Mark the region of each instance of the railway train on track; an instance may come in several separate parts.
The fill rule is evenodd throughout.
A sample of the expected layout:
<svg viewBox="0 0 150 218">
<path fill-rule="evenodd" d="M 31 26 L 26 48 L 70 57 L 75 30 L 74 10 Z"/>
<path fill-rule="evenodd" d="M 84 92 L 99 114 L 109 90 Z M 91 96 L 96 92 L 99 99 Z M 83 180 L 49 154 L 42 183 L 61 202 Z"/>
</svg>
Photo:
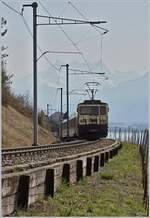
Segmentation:
<svg viewBox="0 0 150 218">
<path fill-rule="evenodd" d="M 73 135 L 76 136 L 81 139 L 86 139 L 91 140 L 100 138 L 105 137 L 107 137 L 108 131 L 108 115 L 109 109 L 108 104 L 103 102 L 99 100 L 93 100 L 86 100 L 83 102 L 78 104 L 77 107 L 77 117 L 73 118 L 69 123 L 69 127 L 70 135 L 73 136 Z"/>
<path fill-rule="evenodd" d="M 96 139 L 102 137 L 106 137 L 108 132 L 108 113 L 109 109 L 108 104 L 103 102 L 99 100 L 86 100 L 82 103 L 79 103 L 77 107 L 77 114 L 78 112 L 77 119 L 77 135 L 79 138 Z"/>
</svg>

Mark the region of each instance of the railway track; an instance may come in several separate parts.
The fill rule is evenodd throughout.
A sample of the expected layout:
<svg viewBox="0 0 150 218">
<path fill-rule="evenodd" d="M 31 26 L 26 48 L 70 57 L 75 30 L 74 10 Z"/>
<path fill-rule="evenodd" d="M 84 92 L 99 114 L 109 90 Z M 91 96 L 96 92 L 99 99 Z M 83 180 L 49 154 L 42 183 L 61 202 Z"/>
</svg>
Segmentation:
<svg viewBox="0 0 150 218">
<path fill-rule="evenodd" d="M 30 146 L 26 147 L 28 146 L 24 147 L 20 147 L 14 148 L 2 149 L 2 154 L 9 154 L 19 152 L 21 153 L 22 152 L 39 150 L 44 149 L 50 148 L 61 147 L 69 145 L 81 144 L 88 141 L 84 140 L 74 140 L 76 141 L 67 142 L 59 143 L 44 145 L 32 146 L 28 147 Z"/>
<path fill-rule="evenodd" d="M 11 171 L 14 167 L 23 168 L 30 167 L 32 168 L 40 166 L 49 162 L 49 164 L 59 159 L 57 158 L 62 158 L 67 156 L 80 154 L 84 152 L 89 152 L 94 151 L 98 149 L 106 149 L 114 143 L 114 140 L 110 139 L 102 139 L 93 141 L 80 140 L 72 142 L 61 143 L 49 145 L 40 146 L 32 147 L 26 147 L 11 149 L 3 149 L 2 152 L 2 172 Z"/>
</svg>

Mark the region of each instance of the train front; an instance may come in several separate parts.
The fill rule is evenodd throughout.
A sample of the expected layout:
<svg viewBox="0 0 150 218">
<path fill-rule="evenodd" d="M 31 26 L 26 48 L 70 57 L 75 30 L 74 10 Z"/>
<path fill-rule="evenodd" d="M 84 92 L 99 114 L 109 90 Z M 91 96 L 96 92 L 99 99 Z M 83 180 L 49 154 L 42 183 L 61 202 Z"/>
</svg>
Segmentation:
<svg viewBox="0 0 150 218">
<path fill-rule="evenodd" d="M 97 139 L 101 137 L 106 137 L 108 132 L 108 104 L 105 103 L 100 101 L 101 100 L 87 100 L 82 103 L 78 104 L 77 113 L 78 111 L 77 127 L 77 131 L 78 137 L 82 138 L 91 139 Z"/>
</svg>

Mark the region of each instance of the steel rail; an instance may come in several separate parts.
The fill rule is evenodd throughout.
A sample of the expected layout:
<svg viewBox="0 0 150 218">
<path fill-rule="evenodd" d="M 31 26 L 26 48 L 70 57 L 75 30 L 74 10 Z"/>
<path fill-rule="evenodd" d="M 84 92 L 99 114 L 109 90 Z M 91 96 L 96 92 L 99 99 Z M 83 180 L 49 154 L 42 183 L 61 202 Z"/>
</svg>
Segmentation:
<svg viewBox="0 0 150 218">
<path fill-rule="evenodd" d="M 59 143 L 44 145 L 32 146 L 28 147 L 30 146 L 26 147 L 28 146 L 13 148 L 8 148 L 2 149 L 1 153 L 4 154 L 4 153 L 15 152 L 19 151 L 22 152 L 20 151 L 33 150 L 37 150 L 43 148 L 43 149 L 45 148 L 54 147 L 52 148 L 59 146 L 63 146 L 75 144 L 79 143 L 83 143 L 87 141 L 85 140 L 77 140 L 75 141 L 67 142 Z"/>
<path fill-rule="evenodd" d="M 42 167 L 47 165 L 51 165 L 53 164 L 62 162 L 71 160 L 82 157 L 83 156 L 87 156 L 98 153 L 98 152 L 102 153 L 111 151 L 117 148 L 120 149 L 122 145 L 123 144 L 119 141 L 116 141 L 112 140 L 113 142 L 112 144 L 105 147 L 101 147 L 96 149 L 92 149 L 91 151 L 84 151 L 79 153 L 66 156 L 58 157 L 54 159 L 50 160 L 40 161 L 36 163 L 29 163 L 17 165 L 17 172 L 21 172 L 23 170 L 34 169 L 38 167 Z M 7 166 L 2 168 L 2 174 L 14 173 L 13 172 L 14 166 Z"/>
</svg>

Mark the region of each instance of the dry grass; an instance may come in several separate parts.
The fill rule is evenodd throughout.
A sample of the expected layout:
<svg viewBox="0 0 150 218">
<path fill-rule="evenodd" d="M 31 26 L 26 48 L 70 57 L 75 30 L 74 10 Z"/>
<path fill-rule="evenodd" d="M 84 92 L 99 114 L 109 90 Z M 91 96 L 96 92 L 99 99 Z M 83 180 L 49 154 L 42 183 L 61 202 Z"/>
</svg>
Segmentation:
<svg viewBox="0 0 150 218">
<path fill-rule="evenodd" d="M 33 142 L 33 138 L 32 134 L 33 128 L 32 120 L 29 118 L 28 118 L 21 114 L 10 106 L 6 107 L 3 106 L 2 109 L 2 147 L 8 148 L 11 147 L 30 146 L 31 146 Z M 55 137 L 48 131 L 40 127 L 39 128 L 39 139 L 38 143 L 41 144 L 48 144 L 53 142 L 56 141 Z"/>
</svg>

